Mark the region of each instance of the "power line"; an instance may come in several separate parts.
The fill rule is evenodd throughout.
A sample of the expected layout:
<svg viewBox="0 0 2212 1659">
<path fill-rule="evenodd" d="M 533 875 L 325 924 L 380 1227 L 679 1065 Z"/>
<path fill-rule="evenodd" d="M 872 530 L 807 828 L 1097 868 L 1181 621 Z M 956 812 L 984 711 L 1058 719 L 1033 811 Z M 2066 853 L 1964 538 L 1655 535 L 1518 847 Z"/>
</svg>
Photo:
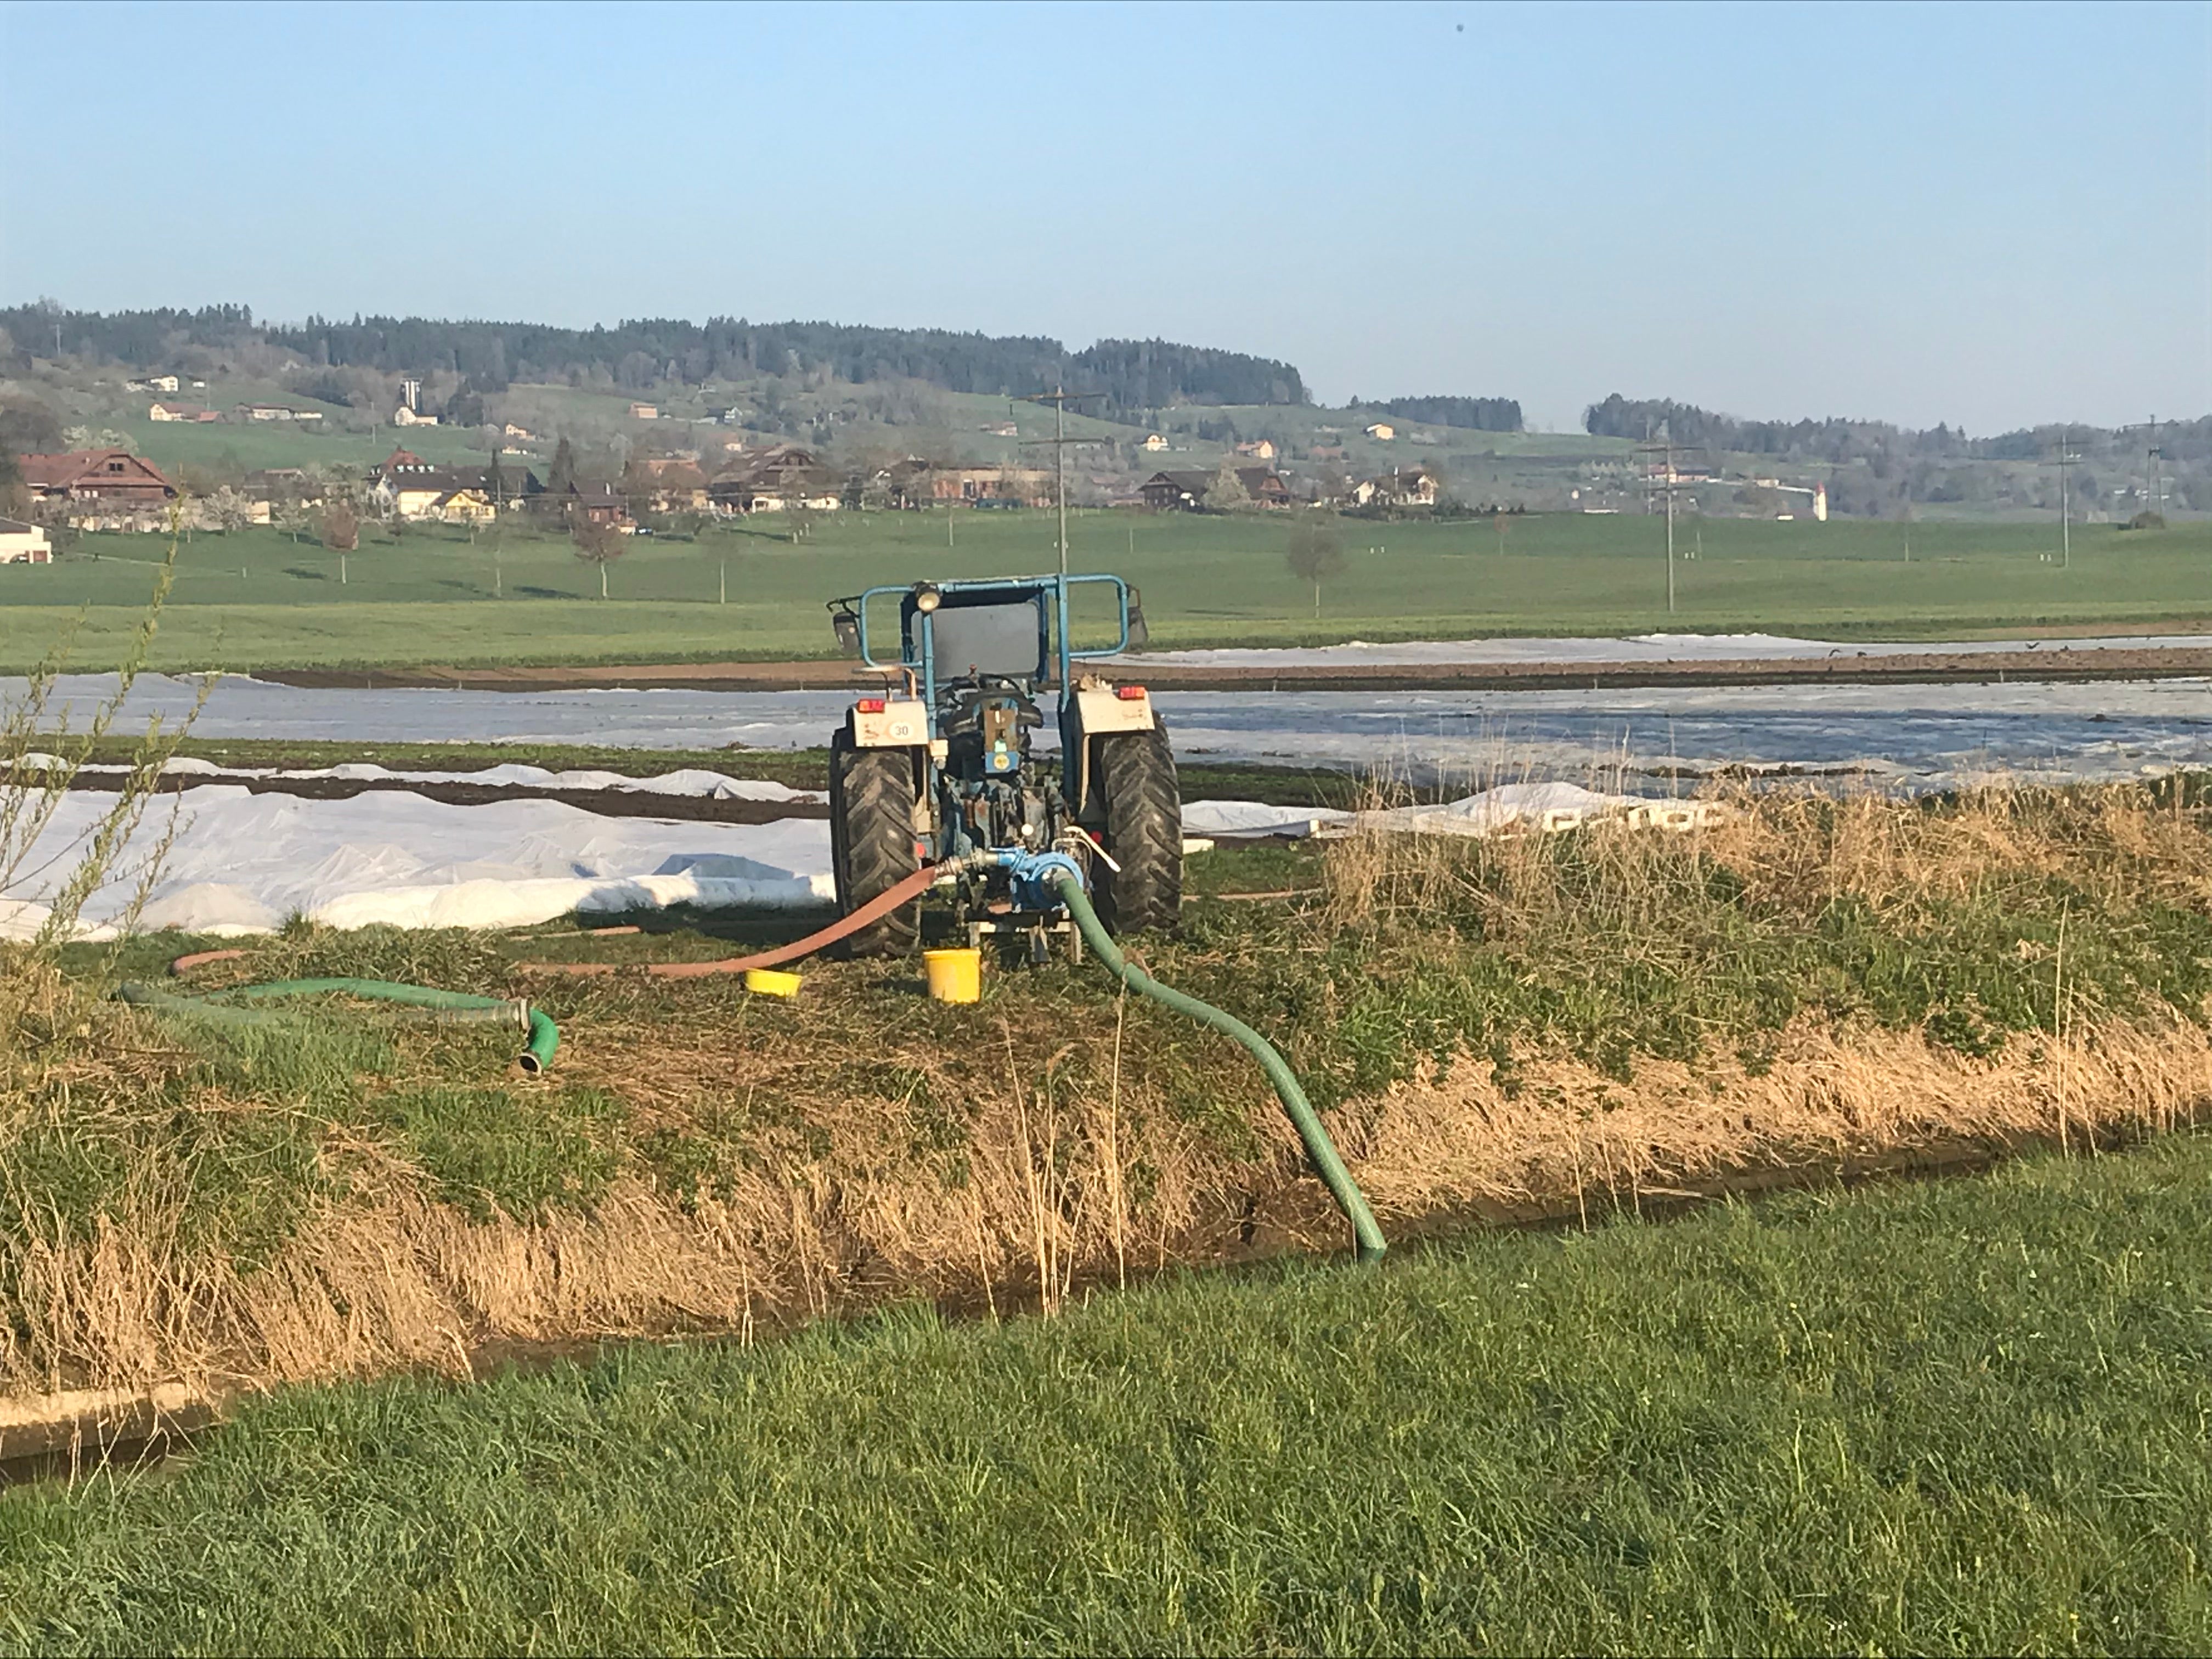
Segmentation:
<svg viewBox="0 0 2212 1659">
<path fill-rule="evenodd" d="M 1024 441 L 1023 447 L 1054 447 L 1055 462 L 1055 496 L 1058 513 L 1059 569 L 1063 577 L 1068 573 L 1068 549 L 1064 465 L 1065 447 L 1070 444 L 1096 444 L 1103 440 L 1081 438 L 1069 439 L 1065 434 L 1065 410 L 1067 403 L 1104 395 L 1099 392 L 1066 393 L 1063 385 L 1056 383 L 1054 392 L 1025 397 L 1019 400 L 1039 404 L 1051 404 L 1055 409 L 1055 437 L 1050 440 Z"/>
<path fill-rule="evenodd" d="M 2136 424 L 2122 429 L 2145 432 L 2147 435 L 2146 458 L 2148 474 L 2147 491 L 2150 513 L 2163 521 L 2163 484 L 2162 466 L 2163 453 L 2158 437 L 2160 421 L 2154 414 L 2147 422 Z"/>
<path fill-rule="evenodd" d="M 2062 428 L 2057 457 L 2042 464 L 2054 466 L 2058 470 L 2062 534 L 2062 569 L 2070 568 L 2070 506 L 2069 476 L 2071 465 L 2082 458 L 2070 448 L 2070 425 Z"/>
<path fill-rule="evenodd" d="M 1663 476 L 1657 482 L 1664 489 L 1665 500 L 1668 613 L 1672 617 L 1676 611 L 1674 530 L 1677 472 L 1675 453 L 1667 425 L 1662 423 L 1660 441 L 1639 446 L 1636 453 L 1644 455 L 1658 455 L 1663 458 Z M 1654 483 L 1648 461 L 1645 469 L 1646 506 L 1649 510 L 1650 492 Z"/>
</svg>

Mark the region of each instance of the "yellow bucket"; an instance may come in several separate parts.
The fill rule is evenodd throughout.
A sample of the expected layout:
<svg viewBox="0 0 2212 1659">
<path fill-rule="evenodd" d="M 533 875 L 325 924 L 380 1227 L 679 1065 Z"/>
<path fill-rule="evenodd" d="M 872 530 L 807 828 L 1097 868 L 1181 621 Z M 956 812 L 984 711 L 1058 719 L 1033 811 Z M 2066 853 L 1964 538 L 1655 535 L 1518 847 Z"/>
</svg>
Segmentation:
<svg viewBox="0 0 2212 1659">
<path fill-rule="evenodd" d="M 769 969 L 747 969 L 744 975 L 744 987 L 750 992 L 786 998 L 795 997 L 802 982 L 800 975 Z"/>
<path fill-rule="evenodd" d="M 951 1003 L 975 1003 L 980 1000 L 981 951 L 970 948 L 931 950 L 923 952 L 929 994 L 933 1000 Z"/>
</svg>

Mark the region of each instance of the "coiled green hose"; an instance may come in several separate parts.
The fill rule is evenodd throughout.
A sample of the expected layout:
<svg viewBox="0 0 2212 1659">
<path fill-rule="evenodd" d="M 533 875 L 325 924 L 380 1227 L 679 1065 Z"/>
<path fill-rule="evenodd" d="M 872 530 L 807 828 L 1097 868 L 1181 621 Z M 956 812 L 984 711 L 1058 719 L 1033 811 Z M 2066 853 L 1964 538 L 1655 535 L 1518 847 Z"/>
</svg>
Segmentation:
<svg viewBox="0 0 2212 1659">
<path fill-rule="evenodd" d="M 1259 1032 L 1218 1007 L 1165 986 L 1127 961 L 1101 923 L 1076 878 L 1062 873 L 1054 878 L 1053 885 L 1097 958 L 1128 987 L 1236 1039 L 1261 1061 L 1316 1172 L 1354 1228 L 1357 1259 L 1365 1264 L 1381 1260 L 1388 1246 L 1372 1212 L 1285 1060 Z"/>
<path fill-rule="evenodd" d="M 529 1038 L 517 1061 L 525 1073 L 535 1074 L 550 1066 L 560 1042 L 557 1027 L 547 1015 L 526 1002 L 370 979 L 330 977 L 275 981 L 244 987 L 223 994 L 252 1001 L 332 993 L 426 1008 L 450 1022 L 509 1021 L 526 1026 Z M 267 1024 L 282 1018 L 271 1011 L 230 1006 L 203 997 L 180 995 L 135 981 L 120 984 L 116 994 L 123 1001 L 226 1024 L 248 1025 Z"/>
</svg>

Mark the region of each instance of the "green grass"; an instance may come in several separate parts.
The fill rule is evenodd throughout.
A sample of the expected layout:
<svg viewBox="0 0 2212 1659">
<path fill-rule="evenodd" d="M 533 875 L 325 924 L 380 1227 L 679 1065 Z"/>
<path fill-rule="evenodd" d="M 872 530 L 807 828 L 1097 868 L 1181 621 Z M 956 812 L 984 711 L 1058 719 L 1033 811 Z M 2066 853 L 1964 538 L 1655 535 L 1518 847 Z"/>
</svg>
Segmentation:
<svg viewBox="0 0 2212 1659">
<path fill-rule="evenodd" d="M 437 427 L 398 430 L 387 425 L 373 433 L 348 431 L 335 424 L 344 413 L 300 395 L 264 392 L 253 398 L 325 413 L 323 429 L 284 422 L 155 422 L 143 416 L 94 421 L 94 427 L 115 428 L 131 439 L 134 451 L 165 471 L 187 466 L 213 468 L 223 474 L 276 467 L 364 468 L 379 463 L 400 447 L 433 462 L 487 465 L 489 452 L 471 444 L 475 428 Z M 178 394 L 177 401 L 201 401 L 207 393 Z"/>
<path fill-rule="evenodd" d="M 538 765 L 550 770 L 597 770 L 642 778 L 694 767 L 737 777 L 775 781 L 796 788 L 827 790 L 827 748 L 796 750 L 638 750 L 538 743 L 423 743 L 187 738 L 178 744 L 175 753 L 231 767 L 312 769 L 362 761 L 395 769 L 463 771 L 513 763 Z M 1177 766 L 1184 799 L 1236 799 L 1284 805 L 1341 806 L 1356 804 L 1363 781 L 1342 770 L 1185 762 Z M 136 740 L 108 739 L 95 746 L 88 757 L 100 762 L 128 763 L 136 754 Z"/>
<path fill-rule="evenodd" d="M 1923 883 L 1832 890 L 1828 871 L 1865 837 L 1867 820 L 1808 805 L 1777 823 L 1760 855 L 1705 849 L 1686 839 L 1576 836 L 1450 846 L 1354 898 L 1358 920 L 1331 917 L 1326 854 L 1308 845 L 1219 852 L 1193 860 L 1182 935 L 1143 942 L 1146 962 L 1164 981 L 1237 1013 L 1282 1046 L 1317 1105 L 1384 1115 L 1391 1085 L 1481 1056 L 1517 1096 L 1522 1066 L 1565 1054 L 1592 1070 L 1589 1095 L 1547 1101 L 1564 1127 L 1612 1104 L 1652 1060 L 1763 1070 L 1791 1026 L 1913 1033 L 1966 1056 L 2038 1054 L 2058 1022 L 2202 1020 L 2212 1000 L 2212 924 L 2193 891 L 2204 842 L 2196 820 L 2102 811 L 2125 792 L 2043 792 L 1982 806 L 1905 808 L 1891 832 Z M 348 975 L 534 997 L 564 1028 L 565 1059 L 546 1082 L 501 1083 L 515 1039 L 501 1027 L 428 1028 L 372 1011 L 298 1008 L 292 1036 L 175 1025 L 173 1040 L 204 1056 L 169 1085 L 96 1114 L 26 1122 L 2 1222 L 51 1217 L 57 1237 L 90 1237 L 149 1181 L 182 1179 L 191 1224 L 221 1237 L 236 1170 L 267 1159 L 261 1200 L 289 1214 L 320 1188 L 312 1152 L 334 1127 L 346 1143 L 363 1135 L 418 1164 L 444 1197 L 477 1212 L 587 1211 L 609 1179 L 627 1173 L 687 1194 L 705 1172 L 759 1163 L 794 1135 L 811 1142 L 854 1101 L 898 1100 L 912 1091 L 897 1054 L 929 1049 L 995 1068 L 1007 1018 L 1042 1048 L 1071 1039 L 1101 1053 L 1114 1041 L 1115 1003 L 1092 967 L 991 972 L 980 1006 L 951 1009 L 916 996 L 911 964 L 811 961 L 800 1001 L 749 998 L 736 985 L 507 979 L 515 957 L 625 962 L 721 957 L 809 926 L 711 914 L 642 916 L 637 935 L 572 939 L 557 927 L 513 940 L 456 930 L 305 930 L 250 945 L 250 959 L 222 969 L 226 982 Z M 1127 1072 L 1224 1158 L 1255 1157 L 1254 1114 L 1274 1109 L 1243 1054 L 1148 1002 L 1127 1008 Z M 669 1111 L 609 1099 L 604 1058 L 644 1030 L 736 1054 L 714 1106 L 672 1139 Z M 168 959 L 205 941 L 159 934 L 68 953 L 77 969 L 156 980 Z M 833 1045 L 807 1064 L 805 1098 L 787 1102 L 776 1055 L 813 1049 L 830 1031 L 868 1031 L 867 1044 Z M 239 1109 L 195 1115 L 177 1109 L 198 1088 L 222 1090 Z M 1275 902 L 1212 902 L 1216 893 L 1288 890 L 1304 896 Z"/>
<path fill-rule="evenodd" d="M 1400 1255 L 1377 1272 L 1304 1263 L 1109 1293 L 1058 1320 L 956 1325 L 908 1312 L 759 1346 L 637 1347 L 464 1388 L 424 1377 L 288 1393 L 255 1402 L 168 1479 L 122 1475 L 0 1496 L 0 1632 L 16 1651 L 2201 1651 L 2211 1640 L 2212 1261 L 2202 1247 L 2212 1139 L 2190 1136 L 2090 1162 L 2036 1159 L 1979 1180 L 1796 1196 L 1580 1234 L 1474 1237 Z"/>
<path fill-rule="evenodd" d="M 1281 520 L 1097 512 L 1078 514 L 1070 531 L 1076 567 L 1119 572 L 1142 586 L 1155 643 L 1163 647 L 1519 634 L 1770 629 L 1847 637 L 1929 637 L 2043 626 L 2099 629 L 2199 623 L 2212 613 L 2212 523 L 2151 532 L 2081 529 L 2070 570 L 2045 562 L 2049 526 L 1956 522 L 1915 526 L 1909 565 L 1893 524 L 1708 520 L 1703 557 L 1678 566 L 1679 611 L 1667 615 L 1660 529 L 1650 520 L 1561 514 L 1511 520 L 1502 540 L 1489 523 L 1344 523 L 1350 568 L 1324 590 L 1322 617 L 1285 563 Z M 949 549 L 942 514 L 823 514 L 812 541 L 793 544 L 760 520 L 703 536 L 635 540 L 611 570 L 609 601 L 567 541 L 510 527 L 495 534 L 416 530 L 398 539 L 372 530 L 341 574 L 337 556 L 273 530 L 195 536 L 187 547 L 154 653 L 166 667 L 654 661 L 826 655 L 833 647 L 822 604 L 877 582 L 1034 572 L 1054 562 L 1049 514 L 961 514 Z M 76 659 L 112 661 L 140 616 L 161 547 L 158 537 L 96 536 L 57 564 L 0 571 L 0 667 L 18 671 L 38 657 L 78 606 L 88 607 Z M 726 564 L 729 604 L 716 602 Z"/>
</svg>

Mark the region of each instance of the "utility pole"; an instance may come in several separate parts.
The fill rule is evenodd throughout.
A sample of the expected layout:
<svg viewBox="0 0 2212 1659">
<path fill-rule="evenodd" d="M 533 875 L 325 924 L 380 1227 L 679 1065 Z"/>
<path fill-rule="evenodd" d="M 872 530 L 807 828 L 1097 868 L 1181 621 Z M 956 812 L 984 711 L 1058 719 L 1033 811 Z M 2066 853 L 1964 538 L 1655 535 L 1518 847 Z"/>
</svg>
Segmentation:
<svg viewBox="0 0 2212 1659">
<path fill-rule="evenodd" d="M 2070 428 L 2063 426 L 2057 462 L 2061 496 L 2062 544 L 2062 569 L 2070 568 L 2070 525 L 2069 465 L 2077 458 L 2069 452 Z"/>
<path fill-rule="evenodd" d="M 1663 422 L 1659 441 L 1641 445 L 1637 453 L 1648 456 L 1659 455 L 1663 470 L 1659 483 L 1664 491 L 1665 532 L 1668 611 L 1670 617 L 1676 613 L 1675 555 L 1674 542 L 1676 468 L 1673 454 L 1670 432 Z M 1653 483 L 1647 461 L 1646 493 L 1646 511 L 1650 511 L 1650 491 Z"/>
<path fill-rule="evenodd" d="M 1064 457 L 1066 445 L 1097 443 L 1099 440 L 1068 439 L 1065 432 L 1065 409 L 1067 403 L 1104 395 L 1101 393 L 1066 393 L 1062 384 L 1056 382 L 1054 392 L 1024 398 L 1021 401 L 1053 404 L 1055 410 L 1055 436 L 1050 440 L 1032 441 L 1026 446 L 1048 444 L 1054 448 L 1055 469 L 1055 495 L 1058 519 L 1059 571 L 1065 577 L 1068 569 L 1068 549 Z"/>
<path fill-rule="evenodd" d="M 2163 507 L 2162 451 L 2158 443 L 2158 421 L 2154 413 L 2148 422 L 2148 459 L 2153 513 L 2162 520 Z"/>
<path fill-rule="evenodd" d="M 2158 440 L 2159 420 L 2154 414 L 2148 422 L 2120 428 L 2128 431 L 2141 431 L 2146 433 L 2147 491 L 2148 511 L 2160 519 L 2163 520 L 2163 503 L 2162 451 Z"/>
</svg>

